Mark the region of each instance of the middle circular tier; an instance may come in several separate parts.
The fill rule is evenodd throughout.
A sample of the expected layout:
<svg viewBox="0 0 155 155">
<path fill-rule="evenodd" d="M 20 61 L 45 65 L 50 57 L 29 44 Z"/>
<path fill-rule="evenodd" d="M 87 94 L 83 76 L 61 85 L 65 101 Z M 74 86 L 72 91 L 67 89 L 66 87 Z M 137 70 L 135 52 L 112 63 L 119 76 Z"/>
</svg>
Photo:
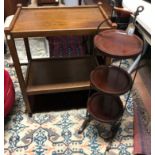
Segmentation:
<svg viewBox="0 0 155 155">
<path fill-rule="evenodd" d="M 132 80 L 130 74 L 126 73 L 128 72 L 123 69 L 115 66 L 106 66 L 102 65 L 97 67 L 91 72 L 90 77 L 90 81 L 92 86 L 96 89 L 100 91 L 108 94 L 117 95 L 121 95 L 125 93 L 131 88 L 132 84 Z"/>
</svg>

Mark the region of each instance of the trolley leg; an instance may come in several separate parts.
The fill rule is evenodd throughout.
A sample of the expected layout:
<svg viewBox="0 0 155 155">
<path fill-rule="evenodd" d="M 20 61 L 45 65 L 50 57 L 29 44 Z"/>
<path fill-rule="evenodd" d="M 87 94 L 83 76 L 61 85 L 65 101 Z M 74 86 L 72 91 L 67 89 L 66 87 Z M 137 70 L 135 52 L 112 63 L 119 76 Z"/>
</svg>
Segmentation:
<svg viewBox="0 0 155 155">
<path fill-rule="evenodd" d="M 32 113 L 28 113 L 28 116 L 31 117 L 32 117 Z"/>
</svg>

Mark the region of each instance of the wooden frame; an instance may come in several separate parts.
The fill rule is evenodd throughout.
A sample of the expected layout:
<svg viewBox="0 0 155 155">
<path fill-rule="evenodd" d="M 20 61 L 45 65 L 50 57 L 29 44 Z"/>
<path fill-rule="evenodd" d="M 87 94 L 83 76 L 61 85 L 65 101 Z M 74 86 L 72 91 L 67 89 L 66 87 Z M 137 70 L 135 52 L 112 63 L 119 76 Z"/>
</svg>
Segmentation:
<svg viewBox="0 0 155 155">
<path fill-rule="evenodd" d="M 38 87 L 36 84 L 33 88 L 33 81 L 35 81 L 33 73 L 40 75 L 42 75 L 43 68 L 37 70 L 36 65 L 41 63 L 43 67 L 46 67 L 45 71 L 52 70 L 56 70 L 55 65 L 50 62 L 51 59 L 32 59 L 28 39 L 28 37 L 35 37 L 61 35 L 83 35 L 85 34 L 90 35 L 94 35 L 96 31 L 97 26 L 104 20 L 108 18 L 105 12 L 101 3 L 100 4 L 93 6 L 64 7 L 47 7 L 29 8 L 25 8 L 20 5 L 18 5 L 16 13 L 9 27 L 5 28 L 5 32 L 6 38 L 14 64 L 17 75 L 22 92 L 24 100 L 26 104 L 27 113 L 32 114 L 31 104 L 29 100 L 29 95 L 69 91 L 89 89 L 89 73 L 97 64 L 96 58 L 92 56 L 87 56 L 84 58 L 75 58 L 59 59 L 62 64 L 62 68 L 60 66 L 59 69 L 62 69 L 62 73 L 63 75 L 71 69 L 71 73 L 70 74 L 74 73 L 74 70 L 79 70 L 78 66 L 83 69 L 81 78 L 76 72 L 77 76 L 70 77 L 70 80 L 75 79 L 69 83 L 69 79 L 66 79 L 67 83 L 64 84 L 64 80 L 57 85 L 51 79 L 51 82 L 47 76 L 42 79 L 35 79 L 38 80 Z M 24 80 L 19 60 L 14 41 L 14 38 L 24 38 L 25 47 L 28 59 L 28 68 L 26 76 L 26 80 Z M 101 30 L 116 28 L 116 24 L 109 21 L 102 26 L 101 25 Z M 46 80 L 44 79 L 48 80 L 43 82 L 43 85 L 40 86 L 41 80 Z M 58 63 L 58 58 L 57 60 L 53 60 L 53 62 Z M 55 75 L 60 77 L 62 75 Z M 71 68 L 70 64 L 73 64 Z M 54 15 L 51 13 L 55 12 Z"/>
</svg>

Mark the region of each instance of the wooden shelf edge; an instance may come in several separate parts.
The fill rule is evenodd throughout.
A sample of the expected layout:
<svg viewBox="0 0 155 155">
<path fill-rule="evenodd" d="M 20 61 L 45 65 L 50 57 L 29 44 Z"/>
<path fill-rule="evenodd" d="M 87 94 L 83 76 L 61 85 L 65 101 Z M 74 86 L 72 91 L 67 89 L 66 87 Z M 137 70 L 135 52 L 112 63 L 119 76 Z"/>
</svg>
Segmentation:
<svg viewBox="0 0 155 155">
<path fill-rule="evenodd" d="M 75 35 L 79 36 L 84 35 L 90 35 L 90 34 L 94 35 L 95 32 L 97 27 L 92 27 L 94 28 L 87 28 L 71 29 L 66 29 L 64 32 L 64 29 L 54 30 L 47 31 L 49 30 L 42 31 L 38 30 L 34 31 L 23 31 L 21 32 L 11 31 L 12 35 L 14 38 L 29 37 L 37 37 L 54 36 L 67 35 L 65 36 Z M 112 25 L 112 26 L 108 24 L 110 26 L 101 26 L 101 29 L 107 30 L 110 29 L 115 29 L 116 27 Z"/>
<path fill-rule="evenodd" d="M 43 94 L 52 93 L 65 92 L 74 91 L 81 90 L 85 90 L 89 89 L 90 85 L 90 82 L 88 81 L 85 81 L 81 82 L 77 82 L 67 83 L 51 84 L 39 86 L 40 85 L 36 86 L 27 86 L 27 87 L 26 91 L 28 95 L 32 95 Z"/>
</svg>

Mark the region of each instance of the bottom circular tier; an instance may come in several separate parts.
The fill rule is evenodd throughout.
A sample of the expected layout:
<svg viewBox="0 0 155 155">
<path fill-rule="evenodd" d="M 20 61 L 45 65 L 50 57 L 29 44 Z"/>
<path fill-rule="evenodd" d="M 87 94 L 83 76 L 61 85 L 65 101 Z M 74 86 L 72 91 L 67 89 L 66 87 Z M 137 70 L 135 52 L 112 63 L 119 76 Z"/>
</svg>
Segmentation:
<svg viewBox="0 0 155 155">
<path fill-rule="evenodd" d="M 119 97 L 109 95 L 101 93 L 98 92 L 98 93 L 93 94 L 89 99 L 87 103 L 87 109 L 91 116 L 98 121 L 106 123 L 112 123 L 118 120 L 123 114 L 123 104 Z"/>
</svg>

